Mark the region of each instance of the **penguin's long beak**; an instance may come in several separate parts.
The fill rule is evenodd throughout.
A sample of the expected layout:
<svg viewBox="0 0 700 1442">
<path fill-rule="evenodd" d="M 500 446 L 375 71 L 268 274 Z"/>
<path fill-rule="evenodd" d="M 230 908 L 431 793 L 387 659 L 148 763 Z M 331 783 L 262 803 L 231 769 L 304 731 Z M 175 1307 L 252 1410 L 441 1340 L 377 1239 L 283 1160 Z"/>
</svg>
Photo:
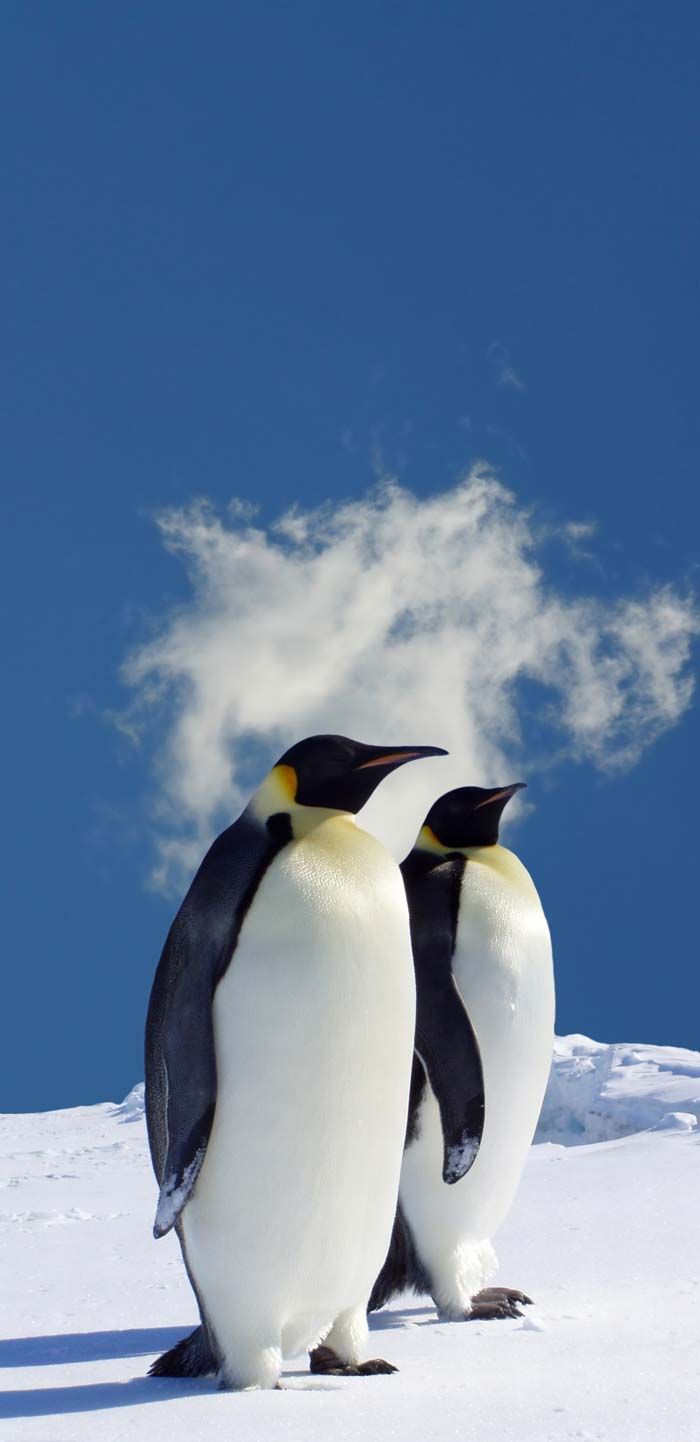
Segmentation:
<svg viewBox="0 0 700 1442">
<path fill-rule="evenodd" d="M 373 767 L 383 766 L 392 768 L 414 759 L 420 759 L 435 756 L 449 754 L 443 748 L 433 747 L 417 747 L 411 748 L 407 747 L 381 753 L 362 763 L 354 769 L 359 771 Z"/>
<path fill-rule="evenodd" d="M 493 804 L 499 801 L 507 802 L 515 794 L 522 789 L 527 789 L 526 783 L 514 783 L 508 787 L 494 790 L 481 802 L 472 809 L 476 810 Z"/>
</svg>

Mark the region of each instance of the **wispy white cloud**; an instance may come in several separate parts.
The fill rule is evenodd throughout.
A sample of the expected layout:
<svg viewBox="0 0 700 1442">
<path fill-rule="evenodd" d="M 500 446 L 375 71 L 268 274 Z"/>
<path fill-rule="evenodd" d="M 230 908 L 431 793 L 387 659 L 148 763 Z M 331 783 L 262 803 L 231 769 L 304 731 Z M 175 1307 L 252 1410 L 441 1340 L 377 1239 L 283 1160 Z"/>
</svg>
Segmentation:
<svg viewBox="0 0 700 1442">
<path fill-rule="evenodd" d="M 381 785 L 362 819 L 399 853 L 409 846 L 425 810 L 438 793 L 456 784 L 527 780 L 543 736 L 523 735 L 519 715 L 520 686 L 528 682 L 528 712 L 536 693 L 551 755 L 587 760 L 602 770 L 632 766 L 660 733 L 677 722 L 690 702 L 693 685 L 687 662 L 699 615 L 691 599 L 668 587 L 611 601 L 560 594 L 548 581 L 537 558 L 540 536 L 535 518 L 481 465 L 455 487 L 422 500 L 391 481 L 359 500 L 308 511 L 295 508 L 266 530 L 235 506 L 224 519 L 204 502 L 162 513 L 158 521 L 164 545 L 184 559 L 193 589 L 189 603 L 167 611 L 155 635 L 129 658 L 124 673 L 135 694 L 127 724 L 163 726 L 156 790 L 159 857 L 154 881 L 163 886 L 194 865 L 215 828 L 238 812 L 263 768 L 293 740 L 313 732 L 338 731 L 372 742 L 441 744 L 451 757 L 409 766 Z M 571 527 L 562 526 L 562 541 L 572 540 Z"/>
<path fill-rule="evenodd" d="M 488 356 L 494 369 L 497 385 L 511 387 L 522 392 L 526 386 L 512 363 L 508 348 L 503 342 L 496 340 L 489 345 Z"/>
<path fill-rule="evenodd" d="M 525 389 L 524 383 L 512 365 L 505 364 L 500 367 L 498 379 L 498 385 L 510 386 L 521 391 Z"/>
<path fill-rule="evenodd" d="M 573 520 L 563 523 L 559 528 L 558 534 L 574 558 L 578 560 L 594 561 L 600 570 L 600 563 L 595 554 L 585 543 L 591 540 L 597 533 L 597 525 L 594 521 Z"/>
</svg>

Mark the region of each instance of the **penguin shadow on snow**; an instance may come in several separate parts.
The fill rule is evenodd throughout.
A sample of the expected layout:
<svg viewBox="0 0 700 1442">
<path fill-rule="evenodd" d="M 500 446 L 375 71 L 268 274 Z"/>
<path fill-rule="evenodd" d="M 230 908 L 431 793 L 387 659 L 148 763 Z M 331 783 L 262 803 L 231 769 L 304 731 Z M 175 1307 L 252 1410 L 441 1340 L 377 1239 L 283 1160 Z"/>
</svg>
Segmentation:
<svg viewBox="0 0 700 1442">
<path fill-rule="evenodd" d="M 180 1398 L 208 1395 L 228 1395 L 218 1392 L 216 1382 L 196 1382 L 189 1379 L 164 1379 L 141 1377 L 124 1381 L 9 1391 L 0 1394 L 0 1419 L 71 1414 L 128 1407 Z"/>
<path fill-rule="evenodd" d="M 159 1327 L 71 1333 L 4 1339 L 0 1340 L 0 1367 L 28 1367 L 47 1366 L 142 1356 L 173 1345 L 188 1332 L 188 1327 Z"/>
<path fill-rule="evenodd" d="M 368 1324 L 370 1333 L 395 1330 L 414 1326 L 437 1325 L 440 1320 L 434 1305 L 429 1304 L 422 1306 L 406 1306 L 389 1310 L 375 1312 L 368 1315 Z"/>
<path fill-rule="evenodd" d="M 0 1391 L 0 1419 L 80 1413 L 207 1395 L 232 1396 L 221 1389 L 215 1379 L 161 1378 L 142 1375 L 127 1380 Z M 152 1356 L 172 1346 L 191 1331 L 191 1327 L 169 1327 L 58 1334 L 0 1340 L 0 1368 L 21 1368 L 68 1365 L 90 1362 Z M 300 1391 L 342 1391 L 343 1383 L 326 1382 L 310 1376 L 308 1369 L 284 1372 L 281 1390 Z"/>
<path fill-rule="evenodd" d="M 198 1380 L 161 1379 L 139 1376 L 128 1380 L 11 1390 L 0 1393 L 0 1419 L 88 1412 L 169 1400 L 177 1396 L 202 1395 L 218 1391 L 214 1379 Z M 43 1367 L 151 1355 L 175 1343 L 188 1329 L 177 1327 L 167 1327 L 63 1334 L 0 1340 L 0 1367 Z"/>
</svg>

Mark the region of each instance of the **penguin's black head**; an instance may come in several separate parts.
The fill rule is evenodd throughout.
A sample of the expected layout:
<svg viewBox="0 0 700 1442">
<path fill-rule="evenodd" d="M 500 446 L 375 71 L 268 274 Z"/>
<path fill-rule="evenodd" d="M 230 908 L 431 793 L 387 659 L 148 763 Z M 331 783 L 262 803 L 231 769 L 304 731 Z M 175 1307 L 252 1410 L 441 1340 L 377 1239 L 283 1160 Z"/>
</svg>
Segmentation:
<svg viewBox="0 0 700 1442">
<path fill-rule="evenodd" d="M 524 788 L 525 783 L 516 783 L 503 788 L 461 787 L 446 793 L 434 804 L 427 816 L 419 838 L 419 846 L 422 839 L 430 848 L 436 841 L 441 850 L 460 849 L 495 845 L 498 841 L 500 817 L 505 806 L 515 793 Z"/>
<path fill-rule="evenodd" d="M 379 783 L 393 770 L 410 760 L 447 754 L 442 748 L 426 746 L 371 746 L 337 735 L 319 735 L 300 741 L 285 752 L 274 771 L 281 774 L 287 785 L 290 799 L 298 805 L 357 813 L 366 803 Z"/>
</svg>

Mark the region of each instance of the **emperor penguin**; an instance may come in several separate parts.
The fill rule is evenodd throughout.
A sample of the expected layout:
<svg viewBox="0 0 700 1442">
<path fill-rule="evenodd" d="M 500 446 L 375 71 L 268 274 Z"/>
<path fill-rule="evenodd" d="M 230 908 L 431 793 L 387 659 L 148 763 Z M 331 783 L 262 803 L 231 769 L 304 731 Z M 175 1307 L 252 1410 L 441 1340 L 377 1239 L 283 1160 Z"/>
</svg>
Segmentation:
<svg viewBox="0 0 700 1442">
<path fill-rule="evenodd" d="M 170 928 L 153 984 L 146 1025 L 146 1112 L 151 1156 L 160 1191 L 154 1228 L 156 1238 L 175 1228 L 200 1311 L 201 1326 L 152 1365 L 152 1375 L 194 1375 L 215 1371 L 225 1388 L 275 1387 L 284 1357 L 319 1347 L 315 1370 L 357 1375 L 396 1370 L 383 1361 L 365 1362 L 367 1299 L 389 1245 L 396 1202 L 408 1103 L 415 1014 L 415 988 L 407 904 L 399 866 L 379 842 L 358 827 L 354 818 L 381 780 L 406 761 L 445 753 L 440 748 L 366 745 L 338 735 L 304 739 L 285 752 L 255 793 L 240 818 L 213 841 Z"/>
<path fill-rule="evenodd" d="M 534 882 L 516 854 L 498 844 L 500 813 L 522 784 L 499 788 L 462 787 L 445 794 L 432 808 L 402 868 L 409 906 L 417 986 L 417 1032 L 399 1202 L 389 1253 L 371 1294 L 370 1311 L 404 1290 L 431 1294 L 441 1317 L 452 1321 L 522 1315 L 518 1305 L 532 1300 L 517 1289 L 485 1287 L 498 1265 L 491 1239 L 511 1207 L 539 1115 L 551 1064 L 554 1028 L 554 986 L 550 932 Z M 483 1107 L 480 1145 L 467 1172 L 450 1166 L 445 1146 L 444 1100 L 434 1086 L 431 1069 L 448 1075 L 454 1096 L 472 1097 L 472 1108 Z M 445 1023 L 447 998 L 463 1012 L 463 1027 L 459 1033 L 452 1013 Z"/>
</svg>

